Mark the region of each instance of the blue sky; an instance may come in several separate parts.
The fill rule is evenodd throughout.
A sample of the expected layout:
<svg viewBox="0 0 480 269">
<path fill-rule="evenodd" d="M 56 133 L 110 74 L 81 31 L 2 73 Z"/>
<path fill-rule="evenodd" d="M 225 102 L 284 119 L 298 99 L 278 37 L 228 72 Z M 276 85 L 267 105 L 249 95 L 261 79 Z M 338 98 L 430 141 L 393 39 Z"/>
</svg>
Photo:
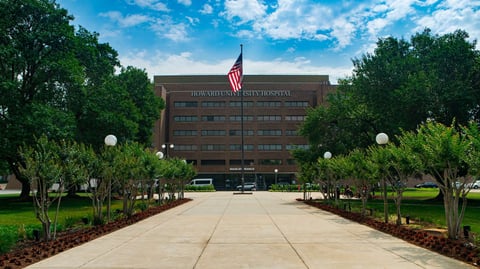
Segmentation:
<svg viewBox="0 0 480 269">
<path fill-rule="evenodd" d="M 122 66 L 130 65 L 145 69 L 151 79 L 155 75 L 181 75 L 226 74 L 237 57 L 243 44 L 245 74 L 306 74 L 329 75 L 331 82 L 335 84 L 337 79 L 351 75 L 353 65 L 351 60 L 373 50 L 377 39 L 388 36 L 410 39 L 411 35 L 428 27 L 436 34 L 450 33 L 457 29 L 467 30 L 472 41 L 480 37 L 480 0 L 378 0 L 330 0 L 326 1 L 304 0 L 169 0 L 57 0 L 58 4 L 75 17 L 72 25 L 80 25 L 100 35 L 100 42 L 110 44 L 119 54 Z"/>
</svg>

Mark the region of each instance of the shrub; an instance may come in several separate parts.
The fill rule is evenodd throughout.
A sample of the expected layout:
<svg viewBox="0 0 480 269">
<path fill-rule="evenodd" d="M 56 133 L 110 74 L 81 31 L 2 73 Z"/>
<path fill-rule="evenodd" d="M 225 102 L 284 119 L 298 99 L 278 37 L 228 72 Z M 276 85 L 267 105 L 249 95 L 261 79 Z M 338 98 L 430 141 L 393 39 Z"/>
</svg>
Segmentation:
<svg viewBox="0 0 480 269">
<path fill-rule="evenodd" d="M 0 255 L 9 251 L 14 247 L 17 242 L 19 238 L 19 230 L 18 226 L 1 226 L 0 229 Z"/>
<path fill-rule="evenodd" d="M 213 185 L 202 186 L 186 185 L 185 187 L 185 191 L 196 192 L 208 192 L 215 191 L 215 189 Z"/>
</svg>

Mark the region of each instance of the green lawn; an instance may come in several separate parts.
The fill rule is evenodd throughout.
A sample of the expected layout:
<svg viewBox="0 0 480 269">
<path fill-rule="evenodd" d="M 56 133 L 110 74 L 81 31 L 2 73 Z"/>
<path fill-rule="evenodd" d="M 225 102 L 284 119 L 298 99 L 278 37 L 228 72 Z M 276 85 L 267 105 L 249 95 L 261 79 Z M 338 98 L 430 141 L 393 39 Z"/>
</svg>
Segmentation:
<svg viewBox="0 0 480 269">
<path fill-rule="evenodd" d="M 413 222 L 418 221 L 432 223 L 432 225 L 440 228 L 445 227 L 445 216 L 444 212 L 443 201 L 437 201 L 433 199 L 439 194 L 439 189 L 421 189 L 409 188 L 404 193 L 401 209 L 402 215 L 404 217 L 408 215 Z M 471 231 L 480 234 L 480 192 L 470 192 L 468 196 L 467 208 L 465 214 L 463 225 L 471 226 Z M 383 216 L 383 200 L 379 199 L 368 201 L 368 207 L 376 210 L 377 214 L 381 219 Z M 392 199 L 389 202 L 389 209 L 390 219 L 393 223 L 396 219 L 396 210 Z M 352 207 L 359 209 L 361 205 L 359 201 L 352 202 Z M 380 195 L 380 193 L 376 193 L 376 195 Z"/>
<path fill-rule="evenodd" d="M 0 226 L 7 225 L 14 225 L 18 226 L 23 225 L 27 226 L 34 225 L 40 225 L 40 222 L 36 219 L 34 211 L 33 202 L 18 201 L 18 194 L 0 195 Z M 91 218 L 93 214 L 92 203 L 90 199 L 85 194 L 81 194 L 78 198 L 69 198 L 63 197 L 60 205 L 60 209 L 58 219 L 60 225 L 63 225 L 67 219 L 76 219 L 80 220 L 82 218 L 87 217 Z M 112 208 L 113 210 L 122 208 L 121 201 L 115 199 L 112 203 Z M 56 210 L 56 203 L 51 206 L 49 211 L 52 221 Z"/>
</svg>

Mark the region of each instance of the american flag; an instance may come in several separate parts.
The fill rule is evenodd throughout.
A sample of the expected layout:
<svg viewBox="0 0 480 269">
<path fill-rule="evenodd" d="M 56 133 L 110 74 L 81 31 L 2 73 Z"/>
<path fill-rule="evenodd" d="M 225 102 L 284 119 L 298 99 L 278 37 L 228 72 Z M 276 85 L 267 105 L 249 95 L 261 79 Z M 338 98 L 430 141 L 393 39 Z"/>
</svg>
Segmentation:
<svg viewBox="0 0 480 269">
<path fill-rule="evenodd" d="M 242 88 L 243 73 L 242 66 L 242 53 L 240 53 L 240 54 L 236 61 L 228 73 L 228 78 L 233 92 L 237 92 L 241 90 Z"/>
</svg>

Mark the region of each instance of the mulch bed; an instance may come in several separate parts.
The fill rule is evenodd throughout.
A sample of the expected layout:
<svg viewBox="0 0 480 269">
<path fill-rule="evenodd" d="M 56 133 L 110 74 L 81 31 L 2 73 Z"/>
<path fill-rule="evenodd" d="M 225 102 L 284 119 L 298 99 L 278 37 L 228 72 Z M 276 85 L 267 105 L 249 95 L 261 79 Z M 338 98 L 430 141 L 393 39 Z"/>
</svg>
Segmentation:
<svg viewBox="0 0 480 269">
<path fill-rule="evenodd" d="M 455 240 L 449 239 L 442 235 L 438 235 L 432 234 L 425 230 L 421 229 L 413 229 L 403 225 L 398 225 L 391 223 L 386 223 L 361 214 L 340 209 L 330 205 L 324 204 L 318 201 L 297 199 L 297 200 L 305 202 L 304 203 L 335 214 L 347 219 L 366 225 L 380 231 L 391 235 L 413 244 L 430 250 L 446 256 L 451 257 L 478 267 L 480 266 L 480 249 L 476 246 L 467 240 Z"/>
<path fill-rule="evenodd" d="M 160 206 L 151 207 L 144 211 L 135 214 L 129 218 L 125 218 L 114 221 L 104 225 L 101 225 L 72 232 L 65 232 L 58 235 L 56 239 L 46 242 L 29 241 L 22 244 L 22 248 L 13 251 L 0 256 L 0 268 L 11 269 L 23 268 L 39 261 L 55 255 L 59 253 L 120 229 L 152 216 L 187 202 L 191 201 L 191 199 L 179 199 Z"/>
</svg>

